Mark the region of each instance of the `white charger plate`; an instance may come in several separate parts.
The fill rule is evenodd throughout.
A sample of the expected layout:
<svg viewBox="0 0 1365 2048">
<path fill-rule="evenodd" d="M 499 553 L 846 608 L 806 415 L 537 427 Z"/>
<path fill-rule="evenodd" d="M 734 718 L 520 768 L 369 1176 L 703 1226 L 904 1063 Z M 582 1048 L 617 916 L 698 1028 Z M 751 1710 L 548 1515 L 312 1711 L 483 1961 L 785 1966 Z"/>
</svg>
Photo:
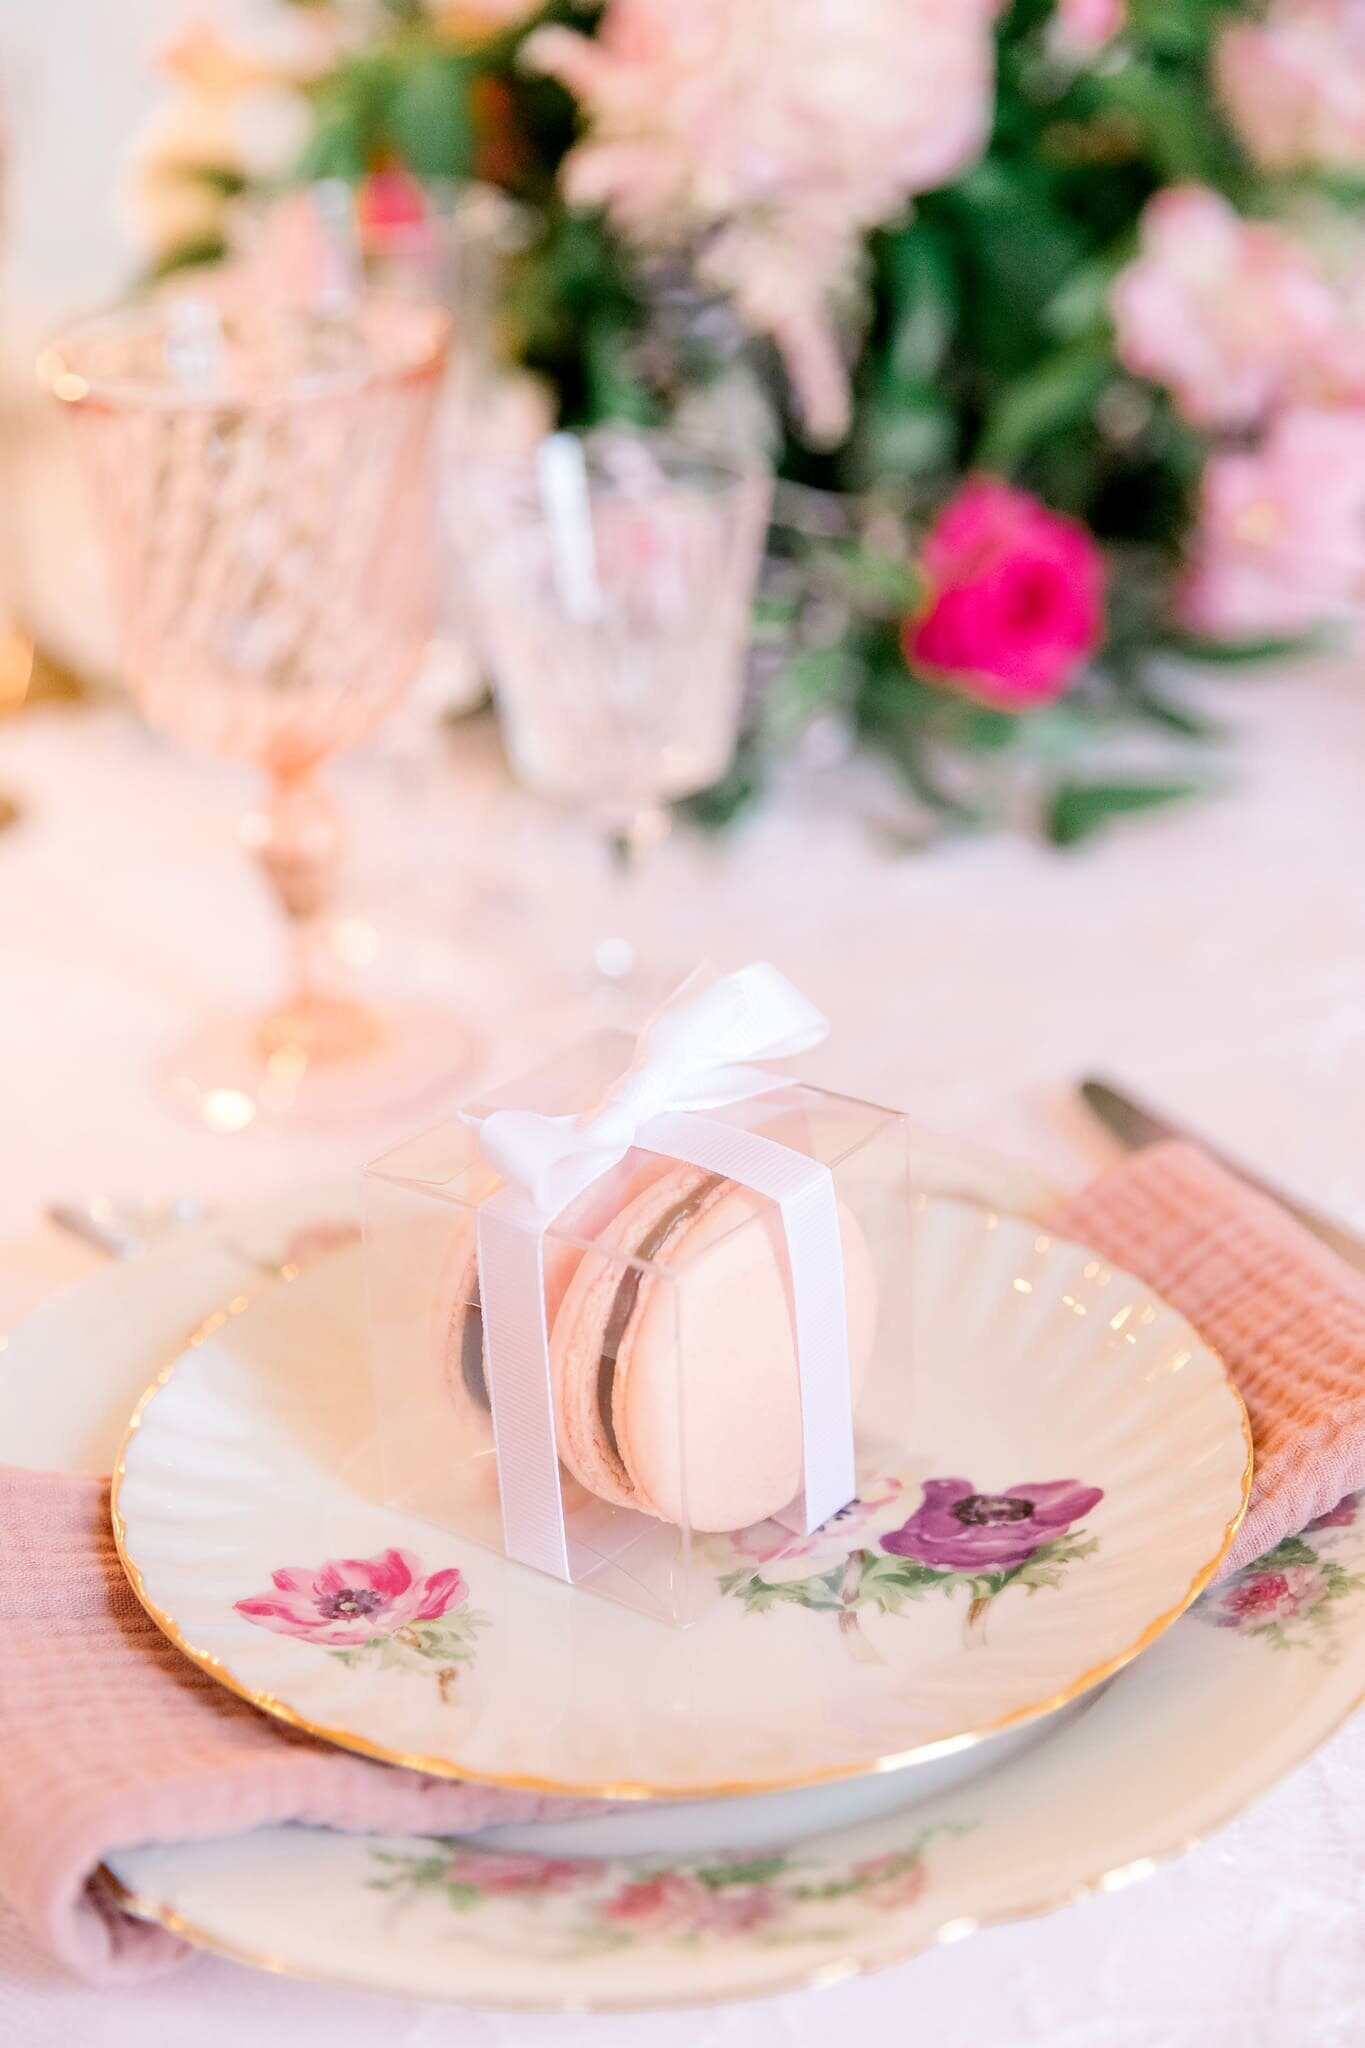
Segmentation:
<svg viewBox="0 0 1365 2048">
<path fill-rule="evenodd" d="M 470 1866 L 470 1846 L 342 1837 L 291 1828 L 180 1848 L 128 1849 L 112 1859 L 112 1878 L 130 1908 L 222 1956 L 304 1977 L 509 2009 L 629 2009 L 753 1996 L 877 1968 L 994 1921 L 1026 1916 L 1141 1877 L 1233 1817 L 1325 1742 L 1365 1693 L 1365 1511 L 1348 1502 L 1333 1525 L 1308 1532 L 1204 1598 L 1149 1653 L 1075 1708 L 976 1753 L 1002 1766 L 926 1801 L 915 1796 L 939 1765 L 905 1775 L 906 1811 L 837 1826 L 875 1780 L 783 1796 L 782 1814 L 766 1799 L 728 1802 L 730 1816 L 773 1815 L 766 1869 L 744 1842 L 749 1868 L 717 1841 L 704 1856 L 677 1834 L 680 1809 L 650 1807 L 629 1812 L 643 1852 L 574 1870 L 585 1844 L 539 1835 L 540 1859 L 506 1861 L 509 1830 L 479 1838 L 494 1860 Z M 13 1334 L 0 1368 L 0 1443 L 7 1458 L 32 1466 L 108 1471 L 137 1392 L 211 1310 L 245 1298 L 268 1275 L 304 1261 L 349 1221 L 350 1197 L 334 1189 L 259 1205 L 131 1266 L 111 1269 L 45 1306 Z M 944 1183 L 1006 1208 L 1043 1210 L 1050 1193 L 1036 1176 L 939 1144 L 932 1165 Z M 637 1834 L 645 1821 L 658 1825 L 653 1844 Z"/>
<path fill-rule="evenodd" d="M 306 1731 L 391 1763 L 521 1789 L 621 1798 L 722 1798 L 890 1771 L 1018 1727 L 1077 1698 L 1154 1641 L 1207 1584 L 1232 1539 L 1250 1486 L 1250 1430 L 1221 1360 L 1148 1287 L 1028 1221 L 958 1199 L 923 1196 L 909 1247 L 913 1324 L 904 1367 L 916 1441 L 865 1476 L 858 1501 L 797 1548 L 775 1524 L 703 1542 L 700 1562 L 722 1595 L 685 1631 L 560 1584 L 385 1505 L 374 1461 L 362 1250 L 347 1245 L 198 1336 L 140 1402 L 114 1473 L 113 1524 L 126 1569 L 146 1608 L 183 1651 L 253 1703 Z"/>
</svg>

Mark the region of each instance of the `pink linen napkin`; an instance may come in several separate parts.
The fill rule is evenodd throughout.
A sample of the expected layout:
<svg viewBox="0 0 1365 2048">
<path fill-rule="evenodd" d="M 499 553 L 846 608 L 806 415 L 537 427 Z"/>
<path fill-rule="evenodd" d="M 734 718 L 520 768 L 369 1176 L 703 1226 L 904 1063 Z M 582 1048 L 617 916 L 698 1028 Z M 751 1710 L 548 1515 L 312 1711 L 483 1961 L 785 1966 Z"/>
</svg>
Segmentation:
<svg viewBox="0 0 1365 2048">
<path fill-rule="evenodd" d="M 1365 1486 L 1365 1282 L 1278 1205 L 1257 1193 L 1188 1143 L 1151 1146 L 1114 1167 L 1061 1207 L 1053 1220 L 1059 1233 L 1083 1243 L 1146 1282 L 1181 1312 L 1222 1356 L 1247 1405 L 1253 1434 L 1254 1472 L 1249 1508 L 1219 1575 L 1225 1577 L 1336 1506 L 1345 1495 Z"/>
<path fill-rule="evenodd" d="M 91 1478 L 0 1469 L 0 1888 L 40 1944 L 94 1983 L 156 1974 L 185 1953 L 172 1935 L 126 1918 L 89 1882 L 105 1854 L 122 1845 L 210 1837 L 288 1821 L 366 1832 L 445 1832 L 585 1810 L 567 1803 L 443 1782 L 355 1758 L 288 1731 L 222 1689 L 169 1644 L 137 1603 L 119 1568 L 109 1528 L 107 1486 Z M 1184 1312 L 1224 1357 L 1250 1409 L 1257 1460 L 1251 1507 L 1224 1570 L 1233 1571 L 1365 1484 L 1365 1286 L 1285 1214 L 1187 1146 L 1164 1146 L 1122 1163 L 1060 1209 L 1055 1227 L 1142 1278 Z"/>
<path fill-rule="evenodd" d="M 229 1693 L 181 1655 L 141 1608 L 122 1573 L 111 1537 L 107 1482 L 83 1475 L 36 1473 L 0 1465 L 0 1888 L 38 1944 L 92 1983 L 108 1984 L 156 1975 L 189 1953 L 177 1937 L 119 1912 L 92 1879 L 106 1853 L 123 1846 L 221 1836 L 286 1821 L 374 1833 L 450 1832 L 584 1811 L 590 1805 L 437 1780 L 365 1760 L 292 1732 Z"/>
</svg>

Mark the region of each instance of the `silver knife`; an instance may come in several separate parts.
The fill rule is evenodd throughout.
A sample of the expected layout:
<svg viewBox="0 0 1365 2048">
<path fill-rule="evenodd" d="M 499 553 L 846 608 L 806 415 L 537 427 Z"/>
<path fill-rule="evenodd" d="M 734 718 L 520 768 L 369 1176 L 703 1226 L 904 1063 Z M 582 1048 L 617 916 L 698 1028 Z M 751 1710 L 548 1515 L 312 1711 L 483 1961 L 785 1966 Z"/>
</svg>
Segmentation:
<svg viewBox="0 0 1365 2048">
<path fill-rule="evenodd" d="M 1191 1130 L 1180 1127 L 1100 1078 L 1087 1078 L 1080 1084 L 1079 1093 L 1089 1109 L 1128 1151 L 1166 1140 L 1185 1140 L 1198 1144 L 1211 1158 L 1291 1214 L 1299 1223 L 1354 1268 L 1365 1272 L 1365 1239 L 1271 1185 Z"/>
</svg>

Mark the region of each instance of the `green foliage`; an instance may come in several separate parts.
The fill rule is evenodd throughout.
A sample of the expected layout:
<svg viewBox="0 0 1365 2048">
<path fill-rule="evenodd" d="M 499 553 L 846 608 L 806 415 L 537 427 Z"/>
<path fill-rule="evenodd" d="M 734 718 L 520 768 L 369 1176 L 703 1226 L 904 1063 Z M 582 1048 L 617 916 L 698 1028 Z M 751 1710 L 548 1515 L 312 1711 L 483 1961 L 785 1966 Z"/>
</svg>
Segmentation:
<svg viewBox="0 0 1365 2048">
<path fill-rule="evenodd" d="M 915 1559 L 861 1547 L 827 1568 L 803 1578 L 768 1581 L 760 1571 L 741 1568 L 718 1579 L 721 1593 L 737 1596 L 747 1613 L 765 1614 L 780 1605 L 795 1605 L 814 1612 L 834 1612 L 846 1621 L 864 1608 L 897 1615 L 908 1601 L 917 1602 L 934 1592 L 950 1596 L 964 1589 L 972 1602 L 993 1600 L 1010 1586 L 1022 1585 L 1029 1593 L 1061 1585 L 1065 1566 L 1094 1554 L 1099 1540 L 1079 1534 L 1059 1536 L 1041 1545 L 1017 1565 L 978 1572 L 933 1567 Z"/>
<path fill-rule="evenodd" d="M 1317 1553 L 1300 1535 L 1292 1535 L 1283 1539 L 1270 1551 L 1264 1554 L 1246 1568 L 1250 1571 L 1271 1571 L 1302 1564 L 1312 1564 L 1317 1562 Z"/>
<path fill-rule="evenodd" d="M 994 129 L 982 160 L 869 238 L 860 304 L 848 308 L 855 408 L 844 447 L 813 451 L 790 418 L 777 465 L 785 480 L 861 497 L 879 509 L 882 529 L 806 547 L 797 563 L 800 597 L 758 614 L 756 662 L 765 686 L 730 773 L 687 808 L 704 825 L 728 824 L 762 789 L 769 760 L 798 743 L 813 720 L 834 715 L 891 764 L 929 832 L 978 830 L 1019 815 L 1009 779 L 1017 763 L 1034 791 L 1037 828 L 1070 846 L 1101 826 L 1194 792 L 1197 776 L 1116 774 L 1094 753 L 1097 735 L 1143 733 L 1190 750 L 1217 737 L 1213 724 L 1149 680 L 1151 655 L 1164 650 L 1213 664 L 1297 652 L 1285 642 L 1229 648 L 1173 638 L 1169 596 L 1207 451 L 1206 440 L 1117 361 L 1108 309 L 1112 282 L 1136 251 L 1139 213 L 1155 191 L 1178 180 L 1208 183 L 1248 213 L 1304 197 L 1358 207 L 1365 184 L 1347 177 L 1287 180 L 1275 191 L 1254 175 L 1221 117 L 1209 70 L 1214 37 L 1250 0 L 1129 0 L 1123 32 L 1095 62 L 1071 62 L 1050 38 L 1056 0 L 1011 0 L 998 19 L 998 83 Z M 489 36 L 457 43 L 426 0 L 373 0 L 372 33 L 313 86 L 314 128 L 299 174 L 356 180 L 395 160 L 424 177 L 486 175 L 487 84 L 496 81 L 504 176 L 539 227 L 508 271 L 501 323 L 510 354 L 553 387 L 563 424 L 666 422 L 679 398 L 742 363 L 778 406 L 785 383 L 772 344 L 743 332 L 731 306 L 700 289 L 691 247 L 637 255 L 600 215 L 570 212 L 560 195 L 559 169 L 579 130 L 578 109 L 560 85 L 518 66 L 519 46 L 535 23 L 551 19 L 591 34 L 602 7 L 559 0 Z M 966 468 L 995 470 L 1085 522 L 1111 553 L 1109 629 L 1100 669 L 1065 706 L 1019 716 L 973 703 L 906 669 L 899 629 L 923 595 L 911 565 L 915 538 Z M 900 520 L 903 547 L 886 544 L 886 515 Z"/>
<path fill-rule="evenodd" d="M 469 101 L 470 67 L 450 49 L 425 49 L 395 76 L 386 112 L 387 137 L 398 156 L 420 178 L 451 179 L 469 176 L 473 170 L 475 139 Z"/>
<path fill-rule="evenodd" d="M 1047 835 L 1058 846 L 1073 846 L 1118 817 L 1150 810 L 1200 793 L 1199 785 L 1187 782 L 1065 782 L 1053 792 L 1047 815 Z"/>
<path fill-rule="evenodd" d="M 736 1885 L 751 1885 L 767 1883 L 784 1874 L 789 1866 L 790 1858 L 781 1853 L 751 1858 L 746 1861 L 697 1868 L 691 1873 L 699 1883 L 711 1890 L 719 1890 Z"/>
</svg>

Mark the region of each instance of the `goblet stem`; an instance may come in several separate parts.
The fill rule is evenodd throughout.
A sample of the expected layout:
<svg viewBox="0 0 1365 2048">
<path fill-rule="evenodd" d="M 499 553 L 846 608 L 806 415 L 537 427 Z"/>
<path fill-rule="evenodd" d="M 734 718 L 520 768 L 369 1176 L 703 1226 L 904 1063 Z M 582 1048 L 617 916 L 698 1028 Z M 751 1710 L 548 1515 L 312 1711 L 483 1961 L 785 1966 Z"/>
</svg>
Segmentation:
<svg viewBox="0 0 1365 2048">
<path fill-rule="evenodd" d="M 261 1021 L 258 1036 L 261 1053 L 284 1080 L 284 1068 L 303 1069 L 314 1062 L 353 1058 L 373 1050 L 384 1034 L 378 1017 L 344 987 L 341 967 L 330 944 L 330 920 L 344 839 L 338 810 L 310 764 L 301 768 L 272 768 L 265 807 L 244 818 L 241 836 L 255 855 L 287 922 L 291 940 L 292 986 L 285 1002 Z"/>
<path fill-rule="evenodd" d="M 641 870 L 652 849 L 666 838 L 672 825 L 668 809 L 661 804 L 646 804 L 623 819 L 613 819 L 607 826 L 607 842 L 613 874 L 613 905 L 615 931 L 601 934 L 594 945 L 593 958 L 597 973 L 614 988 L 628 995 L 640 981 L 640 960 L 636 934 L 638 927 L 638 884 Z"/>
</svg>

